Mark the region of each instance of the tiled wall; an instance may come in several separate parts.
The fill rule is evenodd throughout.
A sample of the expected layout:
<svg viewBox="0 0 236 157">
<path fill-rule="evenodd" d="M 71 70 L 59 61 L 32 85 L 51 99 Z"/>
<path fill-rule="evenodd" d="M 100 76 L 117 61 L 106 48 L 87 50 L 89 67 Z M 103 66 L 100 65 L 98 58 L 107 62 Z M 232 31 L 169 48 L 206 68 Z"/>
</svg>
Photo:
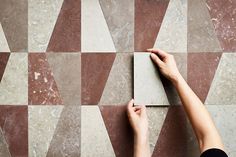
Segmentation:
<svg viewBox="0 0 236 157">
<path fill-rule="evenodd" d="M 232 0 L 0 0 L 0 157 L 95 157 L 131 157 L 133 153 L 133 135 L 127 119 L 125 103 L 133 97 L 134 88 L 133 79 L 133 52 L 142 52 L 151 47 L 160 48 L 174 55 L 181 73 L 195 92 L 205 104 L 212 115 L 223 139 L 228 154 L 232 157 L 236 155 L 236 67 L 236 5 L 236 1 Z M 170 106 L 164 107 L 148 107 L 148 112 L 150 136 L 150 144 L 153 157 L 195 157 L 199 156 L 198 144 L 174 88 L 166 79 L 162 78 L 164 93 L 160 98 L 167 97 Z M 153 90 L 147 88 L 147 94 L 143 95 L 143 100 L 148 100 L 148 92 Z M 143 87 L 150 82 L 144 80 Z M 146 78 L 151 80 L 156 78 Z"/>
</svg>

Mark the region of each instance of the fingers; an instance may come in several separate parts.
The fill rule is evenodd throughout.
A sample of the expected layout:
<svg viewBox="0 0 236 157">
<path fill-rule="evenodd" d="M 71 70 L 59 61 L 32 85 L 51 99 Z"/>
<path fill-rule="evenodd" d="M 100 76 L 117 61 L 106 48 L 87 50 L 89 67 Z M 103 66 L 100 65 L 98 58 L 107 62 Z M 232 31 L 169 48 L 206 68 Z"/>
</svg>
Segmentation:
<svg viewBox="0 0 236 157">
<path fill-rule="evenodd" d="M 162 60 L 161 62 L 161 60 L 156 54 L 152 53 L 150 54 L 152 55 L 150 55 L 153 61 L 159 66 L 164 63 L 163 62 Z"/>
<path fill-rule="evenodd" d="M 134 101 L 135 100 L 131 99 L 128 104 L 127 106 L 128 114 L 129 115 L 133 114 L 134 112 L 133 105 Z"/>
<path fill-rule="evenodd" d="M 161 58 L 165 58 L 168 54 L 168 53 L 162 50 L 158 49 L 147 49 L 148 52 L 150 52 L 158 54 Z"/>
<path fill-rule="evenodd" d="M 143 116 L 147 116 L 146 107 L 147 106 L 143 105 L 142 104 L 141 111 L 140 115 L 143 117 Z"/>
</svg>

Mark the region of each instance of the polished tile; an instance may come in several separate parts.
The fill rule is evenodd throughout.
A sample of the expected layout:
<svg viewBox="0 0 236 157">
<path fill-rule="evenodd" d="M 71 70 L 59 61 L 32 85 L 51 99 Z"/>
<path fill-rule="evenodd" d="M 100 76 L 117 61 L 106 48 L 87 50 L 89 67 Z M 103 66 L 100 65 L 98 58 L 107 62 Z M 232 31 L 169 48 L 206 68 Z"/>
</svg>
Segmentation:
<svg viewBox="0 0 236 157">
<path fill-rule="evenodd" d="M 163 105 L 169 105 L 168 99 L 162 83 L 160 77 L 157 67 L 155 66 L 150 57 L 150 53 L 144 53 L 136 52 L 138 53 L 134 53 L 134 97 L 135 103 L 136 105 L 145 104 L 156 106 Z"/>
<path fill-rule="evenodd" d="M 10 52 L 10 50 L 6 37 L 1 24 L 0 22 L 0 52 Z"/>
</svg>

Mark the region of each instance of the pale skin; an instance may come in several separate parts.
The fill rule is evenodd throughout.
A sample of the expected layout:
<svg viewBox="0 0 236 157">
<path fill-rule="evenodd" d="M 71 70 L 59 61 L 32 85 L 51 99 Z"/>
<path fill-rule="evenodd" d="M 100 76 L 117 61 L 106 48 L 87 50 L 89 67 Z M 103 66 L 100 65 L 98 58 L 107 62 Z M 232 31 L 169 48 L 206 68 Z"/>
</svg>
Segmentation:
<svg viewBox="0 0 236 157">
<path fill-rule="evenodd" d="M 212 148 L 216 148 L 224 150 L 224 147 L 220 136 L 210 115 L 206 108 L 201 101 L 188 85 L 184 79 L 181 75 L 178 69 L 173 55 L 167 53 L 167 52 L 157 49 L 148 49 L 147 51 L 151 52 L 150 56 L 153 61 L 157 66 L 162 75 L 172 82 L 173 85 L 176 89 L 182 102 L 184 108 L 190 121 L 197 138 L 199 144 L 199 148 L 201 153 L 208 149 Z M 146 111 L 146 107 L 144 105 L 140 106 L 133 106 L 133 99 L 127 105 L 128 116 L 129 120 L 134 132 L 134 157 L 150 157 L 151 155 L 149 146 L 148 135 L 148 123 Z"/>
</svg>

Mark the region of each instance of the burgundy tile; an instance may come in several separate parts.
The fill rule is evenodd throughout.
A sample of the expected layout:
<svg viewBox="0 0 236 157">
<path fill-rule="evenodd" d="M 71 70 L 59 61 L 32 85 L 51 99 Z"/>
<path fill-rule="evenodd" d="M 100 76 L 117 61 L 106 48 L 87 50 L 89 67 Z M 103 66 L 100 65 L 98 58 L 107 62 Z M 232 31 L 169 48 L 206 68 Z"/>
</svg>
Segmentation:
<svg viewBox="0 0 236 157">
<path fill-rule="evenodd" d="M 210 13 L 211 19 L 215 28 L 216 32 L 222 47 L 224 51 L 236 51 L 236 13 L 235 8 L 236 10 L 236 1 L 234 0 L 223 0 L 225 1 L 219 0 L 207 0 L 206 2 Z"/>
<path fill-rule="evenodd" d="M 116 106 L 113 105 L 109 106 L 100 106 L 101 113 L 106 127 L 114 150 L 116 155 L 116 157 L 129 157 L 133 156 L 133 134 L 132 129 L 130 126 L 126 112 L 126 105 L 118 105 Z"/>
<path fill-rule="evenodd" d="M 0 83 L 1 81 L 5 70 L 10 54 L 11 53 L 0 53 Z"/>
<path fill-rule="evenodd" d="M 62 100 L 60 95 L 55 81 L 53 77 L 53 74 L 50 69 L 49 65 L 47 61 L 46 54 L 42 53 L 30 53 L 28 58 L 29 62 L 29 70 L 28 68 L 29 74 L 28 78 L 29 84 L 28 90 L 29 98 L 29 104 L 34 105 L 53 105 L 62 104 Z"/>
<path fill-rule="evenodd" d="M 135 3 L 135 31 L 134 35 L 135 45 L 135 51 L 146 51 L 147 48 L 151 48 L 153 47 L 163 19 L 169 2 L 169 0 L 136 0 Z"/>
<path fill-rule="evenodd" d="M 216 71 L 219 61 L 221 57 L 222 53 L 218 52 L 220 53 L 212 52 L 214 53 L 188 53 L 188 70 L 187 75 L 188 75 L 187 79 L 188 83 L 193 90 L 199 97 L 204 103 L 205 100 L 207 95 Z"/>
<path fill-rule="evenodd" d="M 12 157 L 27 157 L 28 155 L 28 115 L 27 106 L 6 106 L 1 105 L 0 108 L 0 126 L 2 129 Z"/>
<path fill-rule="evenodd" d="M 73 52 L 77 51 L 77 52 L 81 50 L 81 41 L 80 43 L 81 37 L 81 29 L 80 24 L 81 26 L 81 4 L 80 0 L 65 0 L 63 3 L 62 8 L 61 10 L 57 21 L 53 32 L 47 49 L 47 52 Z"/>
<path fill-rule="evenodd" d="M 81 58 L 81 66 L 82 78 L 81 82 L 82 86 L 82 98 L 81 103 L 84 105 L 95 105 L 99 103 L 104 88 L 107 80 L 116 55 L 115 53 L 82 53 Z"/>
</svg>

